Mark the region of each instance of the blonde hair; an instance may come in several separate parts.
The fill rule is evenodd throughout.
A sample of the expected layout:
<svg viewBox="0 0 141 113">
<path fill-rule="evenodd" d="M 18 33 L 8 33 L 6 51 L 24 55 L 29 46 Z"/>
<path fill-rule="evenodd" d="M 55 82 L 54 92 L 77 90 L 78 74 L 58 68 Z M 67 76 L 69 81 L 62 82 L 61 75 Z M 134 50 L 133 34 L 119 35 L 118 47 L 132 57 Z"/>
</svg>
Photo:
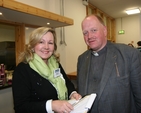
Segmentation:
<svg viewBox="0 0 141 113">
<path fill-rule="evenodd" d="M 29 41 L 28 44 L 25 45 L 24 51 L 20 54 L 19 58 L 19 62 L 23 62 L 27 63 L 33 59 L 34 50 L 33 49 L 36 45 L 47 32 L 51 32 L 53 34 L 54 40 L 54 53 L 53 53 L 56 58 L 55 52 L 57 49 L 57 41 L 55 29 L 54 31 L 52 28 L 44 27 L 40 27 L 36 29 L 32 32 L 31 33 L 29 37 Z"/>
</svg>

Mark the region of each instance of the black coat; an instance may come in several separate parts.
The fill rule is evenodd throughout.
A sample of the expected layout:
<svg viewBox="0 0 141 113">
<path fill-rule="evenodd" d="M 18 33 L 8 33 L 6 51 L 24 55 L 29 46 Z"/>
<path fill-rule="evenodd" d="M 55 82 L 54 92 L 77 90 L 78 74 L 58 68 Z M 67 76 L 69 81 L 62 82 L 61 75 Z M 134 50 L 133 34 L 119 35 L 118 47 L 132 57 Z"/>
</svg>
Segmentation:
<svg viewBox="0 0 141 113">
<path fill-rule="evenodd" d="M 31 68 L 30 68 L 29 64 L 21 63 L 15 68 L 13 75 L 12 88 L 13 92 L 14 104 L 15 113 L 46 113 L 46 107 L 45 109 L 46 101 L 51 99 L 54 100 L 58 100 L 58 98 L 56 90 L 50 82 L 46 79 L 41 76 L 35 71 Z M 75 90 L 74 86 L 68 78 L 61 65 L 59 63 L 59 67 L 62 74 L 66 82 L 66 85 L 68 89 L 68 97 L 71 93 L 71 92 Z"/>
</svg>

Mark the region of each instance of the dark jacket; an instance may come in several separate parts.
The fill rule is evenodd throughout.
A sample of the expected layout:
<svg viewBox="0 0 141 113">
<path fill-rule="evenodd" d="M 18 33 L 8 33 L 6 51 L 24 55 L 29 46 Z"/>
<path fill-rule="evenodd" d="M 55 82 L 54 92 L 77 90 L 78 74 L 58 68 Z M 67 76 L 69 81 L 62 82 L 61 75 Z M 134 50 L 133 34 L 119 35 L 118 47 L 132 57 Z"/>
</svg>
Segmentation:
<svg viewBox="0 0 141 113">
<path fill-rule="evenodd" d="M 96 98 L 97 100 L 97 105 L 98 113 L 141 113 L 141 54 L 138 50 L 127 45 L 121 44 L 115 44 L 108 42 L 107 46 L 107 50 L 104 68 L 103 71 L 102 78 L 99 86 L 99 90 Z M 91 62 L 91 52 L 92 51 L 88 50 L 79 56 L 78 60 L 77 71 L 78 87 L 78 91 L 82 96 L 87 94 L 87 86 L 89 83 L 88 79 L 89 75 L 89 70 Z"/>
<path fill-rule="evenodd" d="M 14 100 L 14 105 L 15 113 L 46 113 L 45 104 L 46 106 L 46 101 L 51 99 L 56 100 L 58 100 L 57 95 L 56 89 L 53 86 L 49 81 L 41 76 L 35 71 L 31 68 L 30 68 L 29 64 L 21 63 L 16 67 L 16 68 L 13 75 L 12 87 Z M 59 63 L 60 70 L 66 82 L 66 85 L 68 89 L 68 97 L 71 93 L 71 92 L 75 90 L 74 86 L 71 82 L 67 77 L 66 74 L 60 64 Z"/>
</svg>

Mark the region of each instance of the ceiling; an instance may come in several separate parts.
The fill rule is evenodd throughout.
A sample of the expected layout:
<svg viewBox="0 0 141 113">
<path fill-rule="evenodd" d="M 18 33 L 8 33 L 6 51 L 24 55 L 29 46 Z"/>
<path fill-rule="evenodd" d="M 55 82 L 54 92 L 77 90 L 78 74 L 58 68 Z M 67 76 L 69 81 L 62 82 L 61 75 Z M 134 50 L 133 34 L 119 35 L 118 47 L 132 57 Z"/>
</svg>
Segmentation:
<svg viewBox="0 0 141 113">
<path fill-rule="evenodd" d="M 128 16 L 125 12 L 125 10 L 130 9 L 136 8 L 140 8 L 141 11 L 141 0 L 85 0 L 92 4 L 96 7 L 104 12 L 110 16 L 114 18 L 119 18 L 123 17 Z"/>
</svg>

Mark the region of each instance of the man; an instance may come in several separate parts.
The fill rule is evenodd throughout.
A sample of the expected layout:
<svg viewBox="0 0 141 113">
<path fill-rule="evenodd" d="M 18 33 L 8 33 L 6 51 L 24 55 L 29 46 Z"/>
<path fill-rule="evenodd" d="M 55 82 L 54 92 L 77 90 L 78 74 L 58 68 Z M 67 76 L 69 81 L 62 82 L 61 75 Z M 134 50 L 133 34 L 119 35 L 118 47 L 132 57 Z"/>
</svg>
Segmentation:
<svg viewBox="0 0 141 113">
<path fill-rule="evenodd" d="M 137 49 L 141 52 L 141 41 L 138 41 L 137 44 L 138 45 Z"/>
<path fill-rule="evenodd" d="M 107 29 L 103 21 L 99 16 L 95 15 L 90 15 L 85 18 L 82 22 L 82 30 L 84 37 L 85 42 L 89 47 L 90 49 L 81 54 L 78 59 L 77 70 L 78 92 L 83 96 L 88 94 L 95 93 L 97 94 L 97 96 L 94 103 L 91 108 L 90 113 L 141 113 L 141 56 L 140 52 L 136 49 L 124 44 L 117 44 L 107 41 Z"/>
</svg>

